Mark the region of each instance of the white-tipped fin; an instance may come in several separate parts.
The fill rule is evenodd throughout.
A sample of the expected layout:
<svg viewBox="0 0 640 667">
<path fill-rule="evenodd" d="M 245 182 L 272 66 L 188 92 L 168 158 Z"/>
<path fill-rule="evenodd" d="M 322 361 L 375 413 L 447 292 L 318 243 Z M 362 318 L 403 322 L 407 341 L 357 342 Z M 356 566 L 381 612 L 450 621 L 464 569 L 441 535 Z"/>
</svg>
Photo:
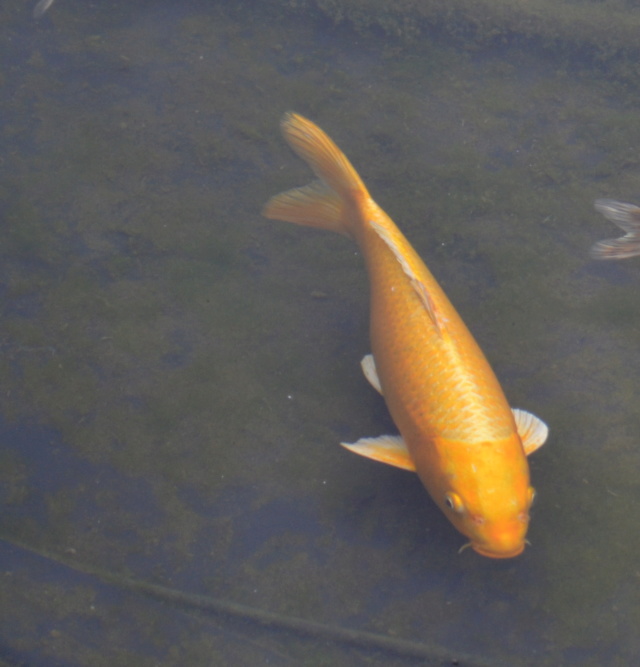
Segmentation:
<svg viewBox="0 0 640 667">
<path fill-rule="evenodd" d="M 441 329 L 434 304 L 425 285 L 415 273 L 387 229 L 371 219 L 370 224 L 379 236 L 387 245 L 394 255 L 400 264 L 404 272 L 410 280 L 411 284 L 438 332 L 441 333 Z"/>
<path fill-rule="evenodd" d="M 381 395 L 383 394 L 374 359 L 372 354 L 367 354 L 361 361 L 361 367 L 366 378 L 369 382 Z"/>
<path fill-rule="evenodd" d="M 517 430 L 523 445 L 525 453 L 527 456 L 538 449 L 545 443 L 548 436 L 548 427 L 544 422 L 534 415 L 524 410 L 512 408 Z"/>
<path fill-rule="evenodd" d="M 354 443 L 341 443 L 341 445 L 353 452 L 362 456 L 390 465 L 413 472 L 416 470 L 415 465 L 409 454 L 406 444 L 401 436 L 395 436 L 385 435 L 375 438 L 363 438 Z"/>
</svg>

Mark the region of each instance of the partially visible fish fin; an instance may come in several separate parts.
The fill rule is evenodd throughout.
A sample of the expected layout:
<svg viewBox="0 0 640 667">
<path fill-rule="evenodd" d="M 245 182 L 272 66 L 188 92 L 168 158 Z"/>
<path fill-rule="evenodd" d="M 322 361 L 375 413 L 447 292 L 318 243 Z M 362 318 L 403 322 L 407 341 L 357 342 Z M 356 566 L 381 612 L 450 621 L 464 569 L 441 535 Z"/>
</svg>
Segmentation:
<svg viewBox="0 0 640 667">
<path fill-rule="evenodd" d="M 640 207 L 609 199 L 599 199 L 594 202 L 595 209 L 626 232 L 625 236 L 615 239 L 608 239 L 594 244 L 589 253 L 595 259 L 623 259 L 640 255 Z"/>
<path fill-rule="evenodd" d="M 627 233 L 636 233 L 640 232 L 640 207 L 630 204 L 608 199 L 599 199 L 594 202 L 594 207 L 609 220 L 613 222 Z"/>
<path fill-rule="evenodd" d="M 54 0 L 40 0 L 35 7 L 33 13 L 34 18 L 37 19 L 41 18 L 48 9 L 53 4 Z"/>
<path fill-rule="evenodd" d="M 592 258 L 600 260 L 617 259 L 624 259 L 634 257 L 640 255 L 640 232 L 637 234 L 628 234 L 622 237 L 615 239 L 608 239 L 595 243 L 590 250 L 590 254 Z"/>
<path fill-rule="evenodd" d="M 312 122 L 297 114 L 289 112 L 284 115 L 281 124 L 283 135 L 294 151 L 308 163 L 322 183 L 324 190 L 316 183 L 275 196 L 264 207 L 263 214 L 267 217 L 338 231 L 346 236 L 352 236 L 349 230 L 349 216 L 342 216 L 343 206 L 348 203 L 354 205 L 369 197 L 367 189 L 346 156 L 324 131 Z M 288 217 L 281 217 L 283 213 Z M 323 213 L 328 215 L 322 218 Z"/>
<path fill-rule="evenodd" d="M 352 444 L 346 443 L 341 443 L 341 445 L 355 453 L 374 460 L 403 469 L 414 472 L 416 471 L 415 465 L 409 454 L 406 444 L 401 436 L 396 436 L 384 435 L 377 438 L 363 438 Z"/>
<path fill-rule="evenodd" d="M 441 329 L 433 301 L 425 285 L 415 273 L 399 247 L 398 246 L 387 228 L 371 219 L 369 223 L 381 239 L 385 242 L 400 264 L 404 272 L 408 277 L 413 288 L 423 305 L 439 334 L 441 334 Z"/>
<path fill-rule="evenodd" d="M 381 395 L 383 394 L 376 367 L 374 358 L 372 354 L 367 354 L 361 361 L 361 367 L 366 378 L 369 382 Z"/>
<path fill-rule="evenodd" d="M 265 206 L 263 212 L 266 217 L 291 222 L 302 225 L 326 229 L 350 236 L 342 221 L 342 202 L 336 192 L 319 180 L 316 180 L 306 186 L 285 191 L 271 198 Z"/>
<path fill-rule="evenodd" d="M 366 188 L 356 171 L 346 156 L 327 134 L 311 121 L 295 113 L 286 112 L 281 121 L 281 129 L 285 138 L 294 151 L 309 164 L 318 178 L 322 180 L 342 197 L 347 197 L 355 191 L 368 195 Z"/>
<path fill-rule="evenodd" d="M 525 453 L 527 456 L 538 449 L 545 443 L 548 436 L 548 427 L 544 422 L 534 415 L 524 410 L 512 408 L 512 412 L 516 423 L 516 427 L 524 448 Z"/>
</svg>

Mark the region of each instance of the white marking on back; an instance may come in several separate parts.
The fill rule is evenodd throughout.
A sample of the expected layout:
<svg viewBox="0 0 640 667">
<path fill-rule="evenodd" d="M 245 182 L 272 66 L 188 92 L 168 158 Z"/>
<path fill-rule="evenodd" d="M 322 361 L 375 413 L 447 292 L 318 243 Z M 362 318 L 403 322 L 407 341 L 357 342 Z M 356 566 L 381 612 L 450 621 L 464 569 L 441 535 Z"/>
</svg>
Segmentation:
<svg viewBox="0 0 640 667">
<path fill-rule="evenodd" d="M 412 287 L 422 303 L 432 322 L 436 328 L 439 334 L 441 334 L 441 330 L 434 303 L 425 285 L 415 273 L 398 247 L 386 228 L 375 221 L 371 220 L 369 222 L 374 230 L 378 235 L 386 244 L 400 264 L 404 272 L 409 279 Z"/>
</svg>

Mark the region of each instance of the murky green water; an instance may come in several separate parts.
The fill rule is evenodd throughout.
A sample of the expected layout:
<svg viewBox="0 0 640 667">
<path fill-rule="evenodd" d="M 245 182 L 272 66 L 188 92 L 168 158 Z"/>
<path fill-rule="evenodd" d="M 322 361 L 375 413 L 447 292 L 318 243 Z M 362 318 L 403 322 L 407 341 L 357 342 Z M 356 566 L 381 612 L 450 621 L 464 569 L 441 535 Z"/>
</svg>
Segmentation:
<svg viewBox="0 0 640 667">
<path fill-rule="evenodd" d="M 543 49 L 536 39 L 502 46 L 463 42 L 436 26 L 409 45 L 380 31 L 328 20 L 339 3 L 272 3 L 266 11 L 259 3 L 175 2 L 89 2 L 58 0 L 38 23 L 23 0 L 10 0 L 1 8 L 0 261 L 0 665 L 628 665 L 639 654 L 640 514 L 640 259 L 600 264 L 588 258 L 590 244 L 617 232 L 591 208 L 597 196 L 640 202 L 640 121 L 636 74 L 625 61 L 588 61 L 589 52 Z M 359 360 L 367 351 L 367 280 L 356 248 L 343 238 L 265 220 L 259 210 L 269 196 L 312 177 L 279 136 L 279 117 L 291 108 L 317 121 L 347 152 L 377 200 L 400 225 L 441 283 L 487 354 L 513 405 L 532 411 L 550 424 L 550 442 L 530 460 L 538 496 L 525 555 L 498 563 L 458 549 L 463 542 L 411 475 L 352 456 L 336 443 L 393 430 L 384 405 L 360 374 Z"/>
</svg>

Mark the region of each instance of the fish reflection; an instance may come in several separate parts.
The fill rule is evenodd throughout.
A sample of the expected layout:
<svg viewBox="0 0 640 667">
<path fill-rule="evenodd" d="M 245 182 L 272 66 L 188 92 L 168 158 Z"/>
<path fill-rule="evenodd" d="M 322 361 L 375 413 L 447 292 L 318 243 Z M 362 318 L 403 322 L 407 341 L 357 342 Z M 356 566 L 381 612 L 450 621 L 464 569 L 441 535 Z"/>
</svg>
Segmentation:
<svg viewBox="0 0 640 667">
<path fill-rule="evenodd" d="M 621 228 L 627 234 L 616 239 L 607 239 L 594 244 L 589 252 L 593 258 L 602 260 L 611 259 L 623 259 L 640 255 L 640 207 L 630 204 L 608 199 L 599 199 L 594 202 L 595 208 L 607 218 Z"/>
</svg>

